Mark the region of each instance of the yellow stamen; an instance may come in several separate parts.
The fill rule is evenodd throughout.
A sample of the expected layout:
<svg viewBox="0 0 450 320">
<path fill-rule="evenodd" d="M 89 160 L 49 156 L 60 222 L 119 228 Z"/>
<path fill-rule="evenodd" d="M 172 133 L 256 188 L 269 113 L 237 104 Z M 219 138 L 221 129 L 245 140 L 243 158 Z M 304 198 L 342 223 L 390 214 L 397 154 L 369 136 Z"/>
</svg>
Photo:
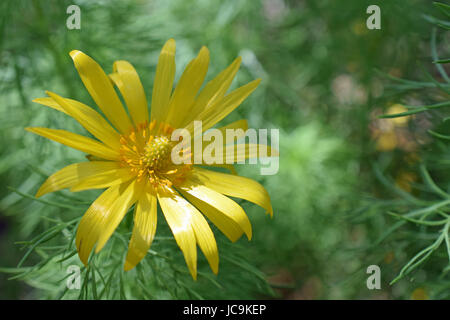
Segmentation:
<svg viewBox="0 0 450 320">
<path fill-rule="evenodd" d="M 131 172 L 136 175 L 138 180 L 147 179 L 154 187 L 161 186 L 171 186 L 173 181 L 182 182 L 186 174 L 192 167 L 188 165 L 176 165 L 172 163 L 171 156 L 172 149 L 177 142 L 171 141 L 170 136 L 174 129 L 169 125 L 165 123 L 156 123 L 156 122 L 138 124 L 128 135 L 122 135 L 120 139 L 121 147 L 120 151 L 123 165 L 130 168 Z"/>
</svg>

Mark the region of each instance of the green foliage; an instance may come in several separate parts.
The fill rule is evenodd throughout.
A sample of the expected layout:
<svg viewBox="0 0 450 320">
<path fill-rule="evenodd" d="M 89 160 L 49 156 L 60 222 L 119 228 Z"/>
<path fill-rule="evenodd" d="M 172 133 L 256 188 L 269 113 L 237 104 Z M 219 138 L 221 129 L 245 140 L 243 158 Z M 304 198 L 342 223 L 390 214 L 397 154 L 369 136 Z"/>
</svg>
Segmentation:
<svg viewBox="0 0 450 320">
<path fill-rule="evenodd" d="M 388 298 L 409 299 L 415 288 L 425 288 L 430 298 L 448 298 L 449 286 L 448 224 L 450 181 L 449 161 L 448 68 L 448 4 L 432 4 L 426 0 L 373 1 L 347 0 L 344 9 L 340 1 L 329 0 L 193 1 L 105 1 L 9 0 L 0 2 L 0 177 L 0 298 L 73 299 L 226 299 L 279 297 L 284 298 Z M 156 238 L 148 255 L 136 269 L 126 273 L 122 269 L 132 225 L 132 215 L 128 214 L 102 252 L 92 257 L 87 268 L 81 264 L 74 246 L 74 235 L 79 219 L 100 191 L 69 192 L 61 191 L 36 199 L 33 195 L 47 176 L 68 164 L 83 160 L 81 153 L 25 132 L 27 125 L 60 128 L 84 134 L 85 130 L 68 116 L 30 102 L 48 90 L 95 106 L 79 78 L 68 53 L 77 48 L 93 57 L 109 73 L 112 69 L 112 61 L 122 59 L 130 61 L 137 69 L 148 95 L 151 91 L 158 54 L 164 41 L 171 37 L 177 40 L 177 80 L 187 63 L 204 44 L 211 50 L 211 62 L 207 80 L 211 78 L 239 55 L 244 59 L 232 88 L 258 77 L 262 78 L 261 86 L 222 123 L 247 118 L 252 128 L 280 128 L 280 172 L 274 176 L 260 176 L 254 166 L 238 166 L 239 174 L 259 180 L 270 191 L 275 217 L 270 220 L 256 205 L 241 202 L 253 225 L 254 239 L 231 243 L 213 228 L 218 242 L 220 259 L 219 276 L 213 275 L 204 258 L 199 256 L 199 279 L 195 283 L 189 275 L 181 254 L 160 212 Z M 408 141 L 417 142 L 414 150 L 404 150 L 398 145 L 391 151 L 378 151 L 372 128 L 382 113 L 383 122 L 408 115 L 412 120 L 402 129 Z M 382 30 L 370 31 L 365 28 L 366 7 L 377 3 L 382 9 Z M 382 291 L 369 291 L 366 286 L 366 267 L 373 264 L 380 265 L 382 272 Z M 81 7 L 81 30 L 68 30 L 66 8 L 74 3 Z M 67 267 L 72 265 L 81 267 L 82 285 L 80 290 L 67 290 Z M 409 191 L 395 180 L 404 172 L 418 177 L 408 183 Z M 385 112 L 394 103 L 402 103 L 408 111 L 395 115 Z"/>
<path fill-rule="evenodd" d="M 401 259 L 403 265 L 391 282 L 391 286 L 406 278 L 427 288 L 429 297 L 436 299 L 448 299 L 450 295 L 450 243 L 449 239 L 450 217 L 450 181 L 448 161 L 450 146 L 448 142 L 449 138 L 448 122 L 449 90 L 450 80 L 443 65 L 448 64 L 448 59 L 440 59 L 437 55 L 438 42 L 437 38 L 438 30 L 433 28 L 430 43 L 431 57 L 437 72 L 433 75 L 428 71 L 424 71 L 427 81 L 415 81 L 399 79 L 391 79 L 402 84 L 401 90 L 417 90 L 422 89 L 420 93 L 422 101 L 429 101 L 429 105 L 419 106 L 404 106 L 410 110 L 400 113 L 383 115 L 379 118 L 398 118 L 415 114 L 427 116 L 430 120 L 432 129 L 426 130 L 431 138 L 419 148 L 420 160 L 412 165 L 410 169 L 416 171 L 420 174 L 421 180 L 413 184 L 413 193 L 406 193 L 384 176 L 382 171 L 389 171 L 389 166 L 385 163 L 374 167 L 375 172 L 382 184 L 397 195 L 397 200 L 383 204 L 378 202 L 376 211 L 381 210 L 393 217 L 397 221 L 384 232 L 377 243 L 384 246 L 387 241 L 391 247 L 404 249 L 408 254 Z M 448 18 L 450 12 L 450 7 L 441 3 L 434 3 Z M 444 27 L 444 22 L 437 23 L 438 19 L 427 17 L 439 27 Z M 445 46 L 445 41 L 442 37 L 442 50 Z M 399 250 L 394 248 L 397 255 Z"/>
</svg>

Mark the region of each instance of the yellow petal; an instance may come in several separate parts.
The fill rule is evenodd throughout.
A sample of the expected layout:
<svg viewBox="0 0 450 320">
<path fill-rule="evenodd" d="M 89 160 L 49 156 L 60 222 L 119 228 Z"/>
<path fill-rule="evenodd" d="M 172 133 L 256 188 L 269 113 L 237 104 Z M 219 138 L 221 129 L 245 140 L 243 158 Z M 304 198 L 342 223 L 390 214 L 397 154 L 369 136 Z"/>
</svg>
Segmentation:
<svg viewBox="0 0 450 320">
<path fill-rule="evenodd" d="M 192 208 L 191 212 L 192 218 L 192 227 L 196 236 L 196 240 L 199 246 L 206 258 L 213 272 L 216 274 L 218 273 L 219 259 L 217 244 L 213 233 L 208 223 L 201 213 L 186 201 L 186 205 L 190 206 Z"/>
<path fill-rule="evenodd" d="M 92 161 L 90 162 L 84 162 L 72 164 L 63 168 L 50 176 L 39 189 L 36 194 L 36 197 L 39 197 L 45 194 L 63 189 L 72 187 L 87 177 L 94 175 L 100 174 L 103 172 L 108 172 L 115 169 L 118 169 L 119 167 L 118 163 L 114 162 L 104 161 Z"/>
<path fill-rule="evenodd" d="M 31 101 L 48 107 L 49 107 L 64 113 L 67 114 L 68 114 L 60 105 L 51 98 L 49 97 L 45 97 L 41 98 L 37 98 Z"/>
<path fill-rule="evenodd" d="M 244 131 L 244 134 L 248 129 L 248 124 L 247 120 L 243 119 L 239 120 L 238 120 L 227 125 L 219 128 L 216 128 L 221 132 L 224 137 L 226 137 L 226 130 L 229 129 L 235 129 L 233 130 L 240 129 Z M 244 135 L 237 135 L 237 139 L 238 139 Z"/>
<path fill-rule="evenodd" d="M 178 194 L 175 190 L 170 191 L 171 197 L 176 203 L 179 207 L 180 212 L 184 210 L 185 216 L 186 221 L 190 221 L 191 226 L 194 232 L 196 240 L 205 256 L 213 272 L 217 274 L 218 270 L 218 265 L 219 261 L 217 245 L 215 238 L 207 222 L 200 212 L 193 206 Z"/>
<path fill-rule="evenodd" d="M 133 231 L 129 245 L 125 263 L 124 266 L 124 270 L 128 271 L 134 268 L 146 255 L 150 247 L 155 235 L 157 223 L 157 198 L 150 193 L 146 192 L 142 196 L 137 203 L 135 208 L 134 223 Z"/>
<path fill-rule="evenodd" d="M 180 190 L 183 196 L 203 213 L 225 236 L 233 242 L 237 241 L 244 233 L 241 227 L 234 221 L 226 215 L 214 207 L 210 205 L 206 202 L 204 202 L 197 198 L 192 196 L 184 191 Z"/>
<path fill-rule="evenodd" d="M 151 109 L 151 121 L 156 120 L 161 122 L 168 106 L 172 90 L 173 82 L 175 74 L 175 51 L 176 47 L 175 40 L 169 39 L 164 45 L 160 54 L 156 71 L 153 87 Z"/>
<path fill-rule="evenodd" d="M 229 170 L 231 174 L 236 175 L 237 175 L 237 172 L 234 166 L 235 165 L 229 164 L 202 164 L 202 166 L 213 167 L 223 168 Z"/>
<path fill-rule="evenodd" d="M 70 51 L 70 53 L 76 68 L 86 88 L 98 106 L 115 127 L 122 133 L 127 133 L 132 128 L 132 124 L 115 91 L 110 80 L 101 67 L 91 58 L 82 52 L 77 50 Z"/>
<path fill-rule="evenodd" d="M 252 236 L 252 229 L 250 221 L 242 208 L 234 201 L 220 193 L 197 183 L 197 182 L 191 179 L 188 179 L 185 184 L 179 187 L 180 190 L 206 203 L 215 208 L 227 217 L 235 222 L 245 233 L 248 239 L 250 240 Z M 206 211 L 203 213 L 208 216 Z"/>
<path fill-rule="evenodd" d="M 135 177 L 130 171 L 128 168 L 120 168 L 118 167 L 111 170 L 98 173 L 87 177 L 81 180 L 72 187 L 71 187 L 70 191 L 75 192 L 90 189 L 99 189 L 109 187 L 115 185 L 121 184 L 130 180 Z"/>
<path fill-rule="evenodd" d="M 192 179 L 205 185 L 206 187 L 228 196 L 239 198 L 252 202 L 265 209 L 273 217 L 273 210 L 270 201 L 269 195 L 264 187 L 254 180 L 239 176 L 221 173 L 196 167 Z"/>
<path fill-rule="evenodd" d="M 111 160 L 115 160 L 119 159 L 119 155 L 118 151 L 116 151 L 93 139 L 69 132 L 64 130 L 44 128 L 35 127 L 33 128 L 28 127 L 26 130 L 49 139 L 60 143 L 70 147 L 103 159 Z"/>
<path fill-rule="evenodd" d="M 143 184 L 133 180 L 125 189 L 121 190 L 120 195 L 114 203 L 109 214 L 105 218 L 105 222 L 103 227 L 100 233 L 98 238 L 98 242 L 95 249 L 95 253 L 99 253 L 111 236 L 114 231 L 120 223 L 127 212 L 131 207 L 138 199 L 143 190 Z"/>
<path fill-rule="evenodd" d="M 277 149 L 272 149 L 270 146 L 258 144 L 245 144 L 243 143 L 241 144 L 228 145 L 221 149 L 217 151 L 216 156 L 223 159 L 221 163 L 231 164 L 243 161 L 254 158 L 260 158 L 260 154 L 264 155 L 268 157 L 275 157 L 279 156 Z"/>
<path fill-rule="evenodd" d="M 202 120 L 202 127 L 203 131 L 205 131 L 213 126 L 224 118 L 243 102 L 256 88 L 260 82 L 260 79 L 257 79 L 233 91 L 218 101 L 214 103 L 211 107 L 204 110 L 199 114 L 195 120 Z M 192 134 L 194 127 L 193 122 L 192 122 L 186 127 Z"/>
<path fill-rule="evenodd" d="M 180 125 L 183 127 L 192 121 L 198 119 L 198 115 L 204 110 L 212 106 L 218 100 L 222 99 L 228 89 L 238 70 L 240 66 L 241 62 L 241 58 L 239 56 L 233 63 L 220 73 L 212 80 L 208 82 L 199 94 L 195 101 L 190 113 L 186 119 L 187 120 Z"/>
<path fill-rule="evenodd" d="M 245 134 L 245 133 L 248 129 L 248 124 L 247 120 L 243 119 L 231 123 L 225 126 L 216 129 L 221 132 L 223 139 L 224 148 L 227 143 L 226 138 L 226 130 L 229 129 L 235 129 L 233 130 L 241 129 L 241 131 L 237 131 L 233 143 L 234 143 L 239 139 L 246 135 Z M 214 141 L 209 142 L 209 143 L 205 141 L 202 141 L 202 153 L 209 144 L 214 143 Z M 203 140 L 203 136 L 199 136 L 194 139 L 193 138 L 192 144 L 199 143 L 201 139 L 202 140 Z"/>
<path fill-rule="evenodd" d="M 98 112 L 78 101 L 64 98 L 52 92 L 46 92 L 54 101 L 60 105 L 63 111 L 79 122 L 83 127 L 97 138 L 113 149 L 118 150 L 120 147 L 120 136 Z"/>
<path fill-rule="evenodd" d="M 192 228 L 192 215 L 191 213 L 193 209 L 192 205 L 190 205 L 172 189 L 168 189 L 164 190 L 158 191 L 158 200 L 164 215 L 178 245 L 183 253 L 186 263 L 193 278 L 196 279 L 197 275 L 197 260 L 196 237 L 193 229 Z"/>
<path fill-rule="evenodd" d="M 120 91 L 125 101 L 132 119 L 136 125 L 144 122 L 148 123 L 149 119 L 147 101 L 144 89 L 137 73 L 133 66 L 128 61 L 115 61 L 113 65 L 114 77 L 109 76 L 113 81 Z"/>
<path fill-rule="evenodd" d="M 102 229 L 106 227 L 106 221 L 108 216 L 111 212 L 113 205 L 121 194 L 126 186 L 122 185 L 117 185 L 109 188 L 105 191 L 93 202 L 80 221 L 76 235 L 76 245 L 79 256 L 84 265 L 87 265 L 88 259 L 91 252 L 101 233 Z"/>
<path fill-rule="evenodd" d="M 209 52 L 206 47 L 202 47 L 197 57 L 190 62 L 182 74 L 173 94 L 167 110 L 167 116 L 165 120 L 168 123 L 172 125 L 172 127 L 177 128 L 182 124 L 186 117 L 190 112 L 191 107 L 207 73 L 209 61 Z"/>
</svg>

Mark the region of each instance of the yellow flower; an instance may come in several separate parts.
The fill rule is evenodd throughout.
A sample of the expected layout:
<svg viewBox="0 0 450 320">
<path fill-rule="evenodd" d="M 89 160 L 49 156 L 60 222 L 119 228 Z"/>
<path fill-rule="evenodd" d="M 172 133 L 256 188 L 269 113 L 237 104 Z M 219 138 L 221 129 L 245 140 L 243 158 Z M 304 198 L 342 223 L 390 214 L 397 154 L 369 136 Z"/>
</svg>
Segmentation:
<svg viewBox="0 0 450 320">
<path fill-rule="evenodd" d="M 391 115 L 403 113 L 407 112 L 408 110 L 407 108 L 400 104 L 394 104 L 388 109 L 386 113 L 387 115 Z M 385 119 L 392 122 L 393 122 L 395 126 L 402 127 L 406 126 L 408 122 L 411 118 L 411 116 L 405 116 L 401 117 L 398 117 L 389 119 Z"/>
<path fill-rule="evenodd" d="M 423 288 L 417 288 L 412 292 L 411 297 L 411 299 L 414 300 L 428 300 L 428 298 L 429 298 L 425 289 Z"/>
<path fill-rule="evenodd" d="M 394 131 L 389 131 L 387 132 L 383 132 L 381 133 L 376 141 L 376 149 L 379 151 L 390 151 L 396 148 L 397 144 L 397 137 Z"/>
<path fill-rule="evenodd" d="M 86 265 L 94 246 L 96 254 L 103 248 L 129 209 L 134 205 L 134 225 L 124 266 L 126 271 L 135 267 L 148 252 L 156 231 L 158 203 L 179 247 L 183 254 L 192 277 L 196 280 L 197 268 L 197 243 L 205 255 L 213 272 L 218 273 L 219 256 L 215 238 L 204 215 L 233 242 L 237 240 L 245 233 L 249 241 L 252 236 L 251 224 L 242 207 L 226 196 L 244 199 L 262 207 L 272 216 L 273 212 L 268 194 L 264 187 L 251 179 L 201 168 L 188 163 L 175 164 L 170 156 L 175 144 L 170 137 L 175 128 L 184 128 L 193 133 L 193 120 L 201 120 L 203 132 L 224 118 L 245 100 L 259 83 L 259 78 L 227 94 L 228 89 L 239 68 L 241 59 L 237 59 L 199 91 L 206 74 L 209 62 L 209 50 L 203 46 L 195 59 L 188 64 L 172 94 L 175 71 L 175 40 L 169 39 L 162 49 L 157 66 L 149 115 L 146 96 L 138 75 L 132 65 L 125 61 L 116 61 L 113 65 L 113 73 L 108 76 L 94 60 L 82 52 L 75 50 L 69 53 L 86 88 L 109 122 L 93 109 L 77 101 L 47 91 L 49 97 L 37 99 L 33 101 L 65 113 L 75 119 L 98 140 L 61 130 L 44 128 L 26 128 L 31 132 L 87 153 L 89 161 L 72 164 L 51 175 L 39 189 L 36 197 L 69 187 L 71 191 L 107 188 L 92 204 L 80 221 L 76 236 L 76 245 L 80 259 Z M 246 120 L 239 120 L 220 129 L 235 128 L 248 129 Z M 113 84 L 119 89 L 128 109 L 127 113 L 114 89 Z M 247 144 L 241 156 L 248 158 L 254 156 Z M 228 154 L 224 154 L 224 160 L 230 161 Z M 237 155 L 230 159 L 236 162 Z M 189 157 L 195 157 L 195 151 Z"/>
<path fill-rule="evenodd" d="M 413 182 L 417 181 L 417 175 L 412 172 L 405 171 L 401 171 L 397 176 L 395 180 L 395 182 L 397 186 L 405 191 L 410 193 L 412 190 L 412 186 Z"/>
</svg>

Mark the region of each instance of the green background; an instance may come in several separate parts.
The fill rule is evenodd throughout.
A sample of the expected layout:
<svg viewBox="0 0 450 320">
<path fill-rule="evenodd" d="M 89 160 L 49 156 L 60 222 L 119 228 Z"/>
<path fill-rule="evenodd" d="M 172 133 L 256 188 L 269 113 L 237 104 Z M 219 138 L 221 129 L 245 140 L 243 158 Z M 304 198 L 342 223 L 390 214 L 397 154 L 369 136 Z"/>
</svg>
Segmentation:
<svg viewBox="0 0 450 320">
<path fill-rule="evenodd" d="M 400 172 L 417 172 L 415 164 L 408 165 L 404 158 L 424 150 L 428 156 L 448 149 L 448 144 L 437 151 L 430 150 L 430 139 L 423 131 L 435 122 L 433 116 L 419 118 L 408 124 L 406 137 L 420 145 L 412 151 L 399 146 L 388 151 L 378 151 L 372 128 L 378 125 L 374 115 L 383 113 L 396 102 L 420 105 L 442 101 L 444 94 L 415 92 L 411 87 L 394 84 L 385 74 L 408 79 L 425 79 L 424 70 L 442 80 L 431 62 L 430 43 L 433 26 L 423 15 L 440 15 L 430 1 L 360 1 L 294 1 L 288 0 L 230 1 L 130 1 L 1 1 L 0 8 L 0 265 L 0 299 L 39 299 L 60 297 L 65 267 L 57 263 L 41 265 L 32 273 L 16 278 L 20 270 L 13 270 L 30 247 L 16 242 L 30 240 L 54 226 L 52 219 L 67 221 L 80 216 L 99 192 L 70 193 L 65 191 L 43 197 L 47 204 L 30 198 L 47 176 L 66 165 L 84 159 L 81 153 L 25 132 L 26 126 L 44 126 L 84 133 L 79 125 L 64 115 L 31 102 L 49 90 L 94 106 L 78 75 L 68 54 L 73 49 L 81 50 L 96 60 L 109 73 L 114 60 L 127 60 L 133 64 L 141 77 L 146 93 L 150 95 L 159 51 L 168 38 L 177 40 L 177 80 L 186 65 L 204 44 L 209 48 L 211 59 L 207 80 L 211 78 L 240 55 L 243 61 L 232 88 L 262 77 L 260 87 L 222 123 L 247 118 L 251 128 L 275 128 L 280 130 L 280 169 L 276 176 L 260 176 L 256 165 L 238 165 L 238 173 L 262 182 L 271 196 L 275 218 L 269 219 L 260 208 L 248 203 L 242 203 L 253 225 L 254 237 L 250 243 L 245 238 L 232 245 L 218 235 L 221 264 L 219 276 L 215 277 L 202 259 L 199 269 L 204 273 L 196 284 L 188 277 L 182 257 L 164 223 L 158 228 L 154 251 L 172 256 L 179 266 L 161 264 L 163 270 L 181 270 L 180 280 L 168 281 L 148 255 L 149 264 L 139 278 L 135 273 L 124 277 L 125 298 L 139 280 L 142 294 L 131 294 L 131 298 L 232 298 L 333 299 L 409 299 L 417 288 L 424 290 L 428 298 L 448 298 L 449 278 L 443 270 L 448 263 L 444 247 L 410 277 L 389 285 L 403 266 L 418 251 L 429 244 L 428 235 L 435 231 L 407 224 L 382 241 L 377 241 L 397 220 L 385 213 L 402 201 L 393 182 Z M 71 241 L 62 231 L 38 251 L 34 250 L 23 263 L 23 267 L 33 266 L 53 255 L 54 249 Z M 381 7 L 381 30 L 368 30 L 366 8 L 373 3 Z M 381 268 L 381 290 L 368 290 L 366 268 L 373 263 Z M 81 30 L 68 30 L 66 9 L 72 3 L 81 8 Z M 438 52 L 448 54 L 448 39 L 440 29 L 437 34 Z M 97 259 L 96 266 L 106 279 L 111 272 L 105 259 Z M 128 236 L 132 224 L 127 219 L 118 232 Z M 109 243 L 108 247 L 122 257 L 125 248 Z M 81 266 L 75 255 L 70 261 Z M 53 203 L 71 205 L 65 208 Z"/>
</svg>

